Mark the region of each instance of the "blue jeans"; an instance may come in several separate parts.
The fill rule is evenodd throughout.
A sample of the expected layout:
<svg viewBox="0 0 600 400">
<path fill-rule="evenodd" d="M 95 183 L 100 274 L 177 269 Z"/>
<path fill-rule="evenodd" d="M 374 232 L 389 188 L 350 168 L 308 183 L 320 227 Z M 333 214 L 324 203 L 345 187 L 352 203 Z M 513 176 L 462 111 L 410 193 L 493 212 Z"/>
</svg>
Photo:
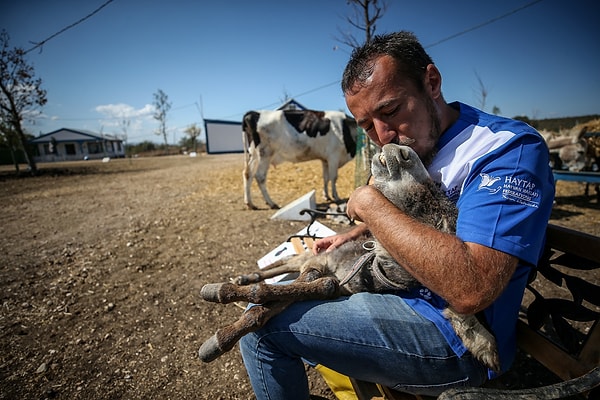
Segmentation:
<svg viewBox="0 0 600 400">
<path fill-rule="evenodd" d="M 457 357 L 438 330 L 432 323 L 413 311 L 400 296 L 389 294 L 361 293 L 328 301 L 306 301 L 293 304 L 282 313 L 274 317 L 261 329 L 242 338 L 240 345 L 241 352 L 253 389 L 258 400 L 296 399 L 307 400 L 309 396 L 308 384 L 303 362 L 313 365 L 320 364 L 346 375 L 365 381 L 376 382 L 409 393 L 436 396 L 448 388 L 458 386 L 478 386 L 485 382 L 487 372 L 485 367 L 467 353 L 461 358 Z"/>
</svg>

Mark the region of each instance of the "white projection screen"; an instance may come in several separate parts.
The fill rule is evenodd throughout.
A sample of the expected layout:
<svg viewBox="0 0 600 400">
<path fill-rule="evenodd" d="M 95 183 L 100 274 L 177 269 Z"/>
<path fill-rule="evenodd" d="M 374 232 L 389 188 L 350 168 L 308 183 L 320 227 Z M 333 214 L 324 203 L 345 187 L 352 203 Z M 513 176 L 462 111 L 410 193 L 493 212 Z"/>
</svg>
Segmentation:
<svg viewBox="0 0 600 400">
<path fill-rule="evenodd" d="M 242 130 L 241 122 L 218 120 L 204 119 L 205 126 L 207 154 L 234 153 L 243 153 Z"/>
</svg>

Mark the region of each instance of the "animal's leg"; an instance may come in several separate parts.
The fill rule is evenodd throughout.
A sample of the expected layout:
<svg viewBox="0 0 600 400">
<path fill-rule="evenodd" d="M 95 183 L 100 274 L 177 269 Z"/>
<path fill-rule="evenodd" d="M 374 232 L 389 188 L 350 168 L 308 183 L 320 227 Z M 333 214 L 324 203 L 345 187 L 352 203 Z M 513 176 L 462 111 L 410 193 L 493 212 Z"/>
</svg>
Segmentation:
<svg viewBox="0 0 600 400">
<path fill-rule="evenodd" d="M 331 194 L 333 199 L 336 203 L 340 203 L 341 201 L 338 195 L 337 190 L 338 164 L 337 160 L 332 160 L 328 163 L 327 170 L 328 168 L 327 177 L 331 185 Z"/>
<path fill-rule="evenodd" d="M 588 182 L 585 183 L 584 195 L 586 198 L 586 200 L 589 195 L 589 187 L 590 183 Z"/>
<path fill-rule="evenodd" d="M 594 189 L 597 197 L 600 199 L 600 185 L 597 183 L 594 184 Z M 587 182 L 585 188 L 585 197 L 587 198 L 589 195 L 590 191 L 590 187 L 591 183 Z"/>
<path fill-rule="evenodd" d="M 260 157 L 257 150 L 252 146 L 249 150 L 250 154 L 250 158 L 246 162 L 243 172 L 244 194 L 244 202 L 248 209 L 254 210 L 258 208 L 252 203 L 251 196 L 251 188 L 252 182 L 256 173 L 257 163 L 257 157 Z"/>
<path fill-rule="evenodd" d="M 462 341 L 465 346 L 471 353 L 474 357 L 496 372 L 500 372 L 500 363 L 495 338 L 479 321 L 475 315 L 467 315 L 459 314 L 449 308 L 444 310 L 444 315 L 451 323 L 455 331 Z"/>
<path fill-rule="evenodd" d="M 257 330 L 265 324 L 270 318 L 284 310 L 293 301 L 279 301 L 261 305 L 256 305 L 250 308 L 245 312 L 241 316 L 236 322 L 220 329 L 212 336 L 202 344 L 198 353 L 201 360 L 208 363 L 214 360 L 226 352 L 232 349 L 235 344 L 246 334 Z"/>
<path fill-rule="evenodd" d="M 321 161 L 322 166 L 323 188 L 323 195 L 326 200 L 332 200 L 330 196 L 329 195 L 329 183 L 330 179 L 329 174 L 329 169 L 327 161 L 323 160 Z"/>
<path fill-rule="evenodd" d="M 214 302 L 226 304 L 237 301 L 248 301 L 254 303 L 263 303 L 275 300 L 293 300 L 298 301 L 312 299 L 329 299 L 339 296 L 339 283 L 336 277 L 324 277 L 310 282 L 303 282 L 295 281 L 289 284 L 275 285 L 271 285 L 261 282 L 242 286 L 231 283 L 225 283 L 207 284 L 201 290 L 201 295 L 204 300 Z"/>
<path fill-rule="evenodd" d="M 332 173 L 330 173 L 330 178 L 332 194 L 333 198 L 336 203 L 340 203 L 341 201 L 338 195 L 337 190 L 337 170 L 336 170 Z"/>
<path fill-rule="evenodd" d="M 270 157 L 261 154 L 260 160 L 258 164 L 255 176 L 258 185 L 264 199 L 271 209 L 278 209 L 279 207 L 270 197 L 267 190 L 266 185 L 266 179 L 270 162 Z"/>
<path fill-rule="evenodd" d="M 232 282 L 238 285 L 246 285 L 263 281 L 267 279 L 275 277 L 284 274 L 299 272 L 298 266 L 287 264 L 284 260 L 283 264 L 278 262 L 262 270 L 259 270 L 245 275 L 241 275 L 232 280 Z"/>
<path fill-rule="evenodd" d="M 205 362 L 210 362 L 231 349 L 245 334 L 258 330 L 261 327 L 272 317 L 278 314 L 295 301 L 287 299 L 283 301 L 274 301 L 261 305 L 256 305 L 247 310 L 236 322 L 219 330 L 207 340 L 203 344 L 199 350 L 199 357 Z M 319 270 L 312 268 L 308 268 L 301 273 L 296 282 L 304 284 L 316 283 L 324 279 L 328 279 L 335 283 L 336 293 L 339 288 L 337 279 L 329 277 L 315 280 L 315 277 L 322 275 Z M 274 285 L 271 287 L 290 287 L 292 284 L 286 285 Z M 308 297 L 302 297 L 300 300 L 308 299 Z"/>
<path fill-rule="evenodd" d="M 311 252 L 305 252 L 301 254 L 289 256 L 274 262 L 262 269 L 246 275 L 241 275 L 232 280 L 232 282 L 238 285 L 246 285 L 263 281 L 266 279 L 275 277 L 283 274 L 296 273 L 300 272 L 307 261 L 309 261 L 315 257 Z M 308 276 L 304 275 L 303 278 L 299 279 L 307 282 L 316 279 L 322 275 L 318 273 Z"/>
</svg>

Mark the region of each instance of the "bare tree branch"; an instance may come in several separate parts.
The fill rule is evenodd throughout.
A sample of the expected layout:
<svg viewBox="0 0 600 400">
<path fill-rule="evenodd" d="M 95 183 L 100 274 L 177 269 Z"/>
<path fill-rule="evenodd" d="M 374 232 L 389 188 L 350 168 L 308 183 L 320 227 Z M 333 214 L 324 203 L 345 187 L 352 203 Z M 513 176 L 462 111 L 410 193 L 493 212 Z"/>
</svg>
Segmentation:
<svg viewBox="0 0 600 400">
<path fill-rule="evenodd" d="M 33 115 L 33 111 L 47 103 L 46 91 L 41 88 L 41 79 L 35 79 L 34 68 L 24 60 L 25 51 L 20 48 L 9 48 L 9 34 L 3 30 L 0 34 L 0 124 L 3 128 L 0 135 L 4 136 L 8 143 L 18 143 L 23 151 L 32 174 L 37 173 L 37 166 L 27 142 L 27 138 L 22 126 L 22 122 Z M 17 163 L 17 172 L 19 172 Z"/>
<path fill-rule="evenodd" d="M 347 2 L 352 8 L 351 14 L 344 19 L 355 31 L 357 30 L 364 34 L 365 42 L 369 42 L 375 34 L 376 30 L 376 23 L 383 15 L 387 9 L 387 3 L 383 0 L 348 0 Z M 360 47 L 361 41 L 350 31 L 344 31 L 338 28 L 338 32 L 340 36 L 336 38 L 337 41 L 352 48 Z"/>
<path fill-rule="evenodd" d="M 159 127 L 155 133 L 158 135 L 162 135 L 164 140 L 166 154 L 168 154 L 168 145 L 166 124 L 166 120 L 167 114 L 170 109 L 172 104 L 168 101 L 168 97 L 161 89 L 157 89 L 159 90 L 153 95 L 154 99 L 153 103 L 155 110 L 153 117 L 155 119 L 159 122 Z"/>
</svg>

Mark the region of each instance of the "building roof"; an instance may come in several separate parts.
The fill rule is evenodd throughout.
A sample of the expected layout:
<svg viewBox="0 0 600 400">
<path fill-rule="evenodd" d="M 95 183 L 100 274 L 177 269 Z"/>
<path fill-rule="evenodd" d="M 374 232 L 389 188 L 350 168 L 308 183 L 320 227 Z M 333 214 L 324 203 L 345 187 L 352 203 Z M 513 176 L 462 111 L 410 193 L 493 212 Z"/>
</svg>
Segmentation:
<svg viewBox="0 0 600 400">
<path fill-rule="evenodd" d="M 102 141 L 108 140 L 111 141 L 121 141 L 121 140 L 112 135 L 102 134 L 98 134 L 90 131 L 70 129 L 71 128 L 62 128 L 55 131 L 41 135 L 31 140 L 30 143 L 45 143 L 49 142 L 53 139 L 57 142 L 79 142 Z"/>
<path fill-rule="evenodd" d="M 293 99 L 289 99 L 279 107 L 278 106 L 277 110 L 308 110 L 305 106 Z"/>
</svg>

